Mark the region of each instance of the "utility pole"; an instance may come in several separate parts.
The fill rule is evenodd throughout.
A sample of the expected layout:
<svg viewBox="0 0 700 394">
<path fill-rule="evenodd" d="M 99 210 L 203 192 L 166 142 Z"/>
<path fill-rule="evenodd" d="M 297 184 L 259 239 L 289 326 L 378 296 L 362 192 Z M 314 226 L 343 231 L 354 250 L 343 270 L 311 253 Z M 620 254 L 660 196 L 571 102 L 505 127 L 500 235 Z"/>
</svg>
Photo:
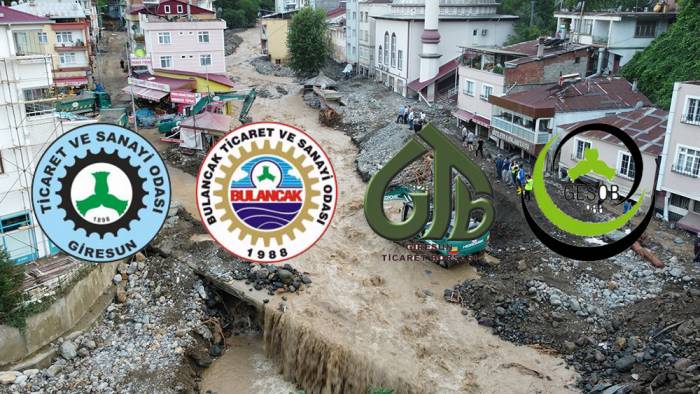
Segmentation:
<svg viewBox="0 0 700 394">
<path fill-rule="evenodd" d="M 534 25 L 534 21 L 535 5 L 536 1 L 535 0 L 531 0 L 531 6 L 530 21 L 529 25 L 532 26 Z"/>
<path fill-rule="evenodd" d="M 131 99 L 132 111 L 134 118 L 134 129 L 138 134 L 138 123 L 136 113 L 135 99 L 134 98 L 133 84 L 129 83 Z M 131 56 L 129 51 L 125 48 L 126 49 L 127 65 L 127 69 L 128 79 L 131 78 Z M 125 46 L 126 48 L 126 43 Z"/>
</svg>

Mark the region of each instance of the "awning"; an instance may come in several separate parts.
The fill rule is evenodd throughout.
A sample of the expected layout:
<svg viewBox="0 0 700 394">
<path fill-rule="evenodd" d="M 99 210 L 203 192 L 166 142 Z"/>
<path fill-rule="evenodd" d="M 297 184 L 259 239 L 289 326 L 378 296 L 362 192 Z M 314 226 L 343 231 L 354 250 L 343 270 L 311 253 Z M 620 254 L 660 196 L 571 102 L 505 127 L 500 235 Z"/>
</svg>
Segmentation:
<svg viewBox="0 0 700 394">
<path fill-rule="evenodd" d="M 151 101 L 159 101 L 170 93 L 162 91 L 146 88 L 134 86 L 127 86 L 121 90 L 128 94 L 131 94 L 132 90 L 134 95 Z"/>
<path fill-rule="evenodd" d="M 62 87 L 71 86 L 78 86 L 87 85 L 88 81 L 87 77 L 67 77 L 65 78 L 54 78 L 54 86 Z"/>
<path fill-rule="evenodd" d="M 428 80 L 421 82 L 417 79 L 409 83 L 407 87 L 416 92 L 420 92 L 424 87 L 428 86 L 450 73 L 456 70 L 460 63 L 459 58 L 456 58 L 444 64 L 440 67 L 436 76 Z"/>
<path fill-rule="evenodd" d="M 692 232 L 696 233 L 700 233 L 700 214 L 692 213 L 694 212 L 689 212 L 688 214 L 679 220 L 676 224 L 679 228 Z"/>
<path fill-rule="evenodd" d="M 208 112 L 204 112 L 193 117 L 189 117 L 180 122 L 180 127 L 188 129 L 199 130 L 216 135 L 222 135 L 231 130 L 231 124 L 233 120 L 233 117 L 225 115 Z"/>
<path fill-rule="evenodd" d="M 471 121 L 484 127 L 489 128 L 490 126 L 490 120 L 486 118 L 468 111 L 460 109 L 456 109 L 456 110 L 452 112 L 452 115 L 465 122 Z"/>
</svg>

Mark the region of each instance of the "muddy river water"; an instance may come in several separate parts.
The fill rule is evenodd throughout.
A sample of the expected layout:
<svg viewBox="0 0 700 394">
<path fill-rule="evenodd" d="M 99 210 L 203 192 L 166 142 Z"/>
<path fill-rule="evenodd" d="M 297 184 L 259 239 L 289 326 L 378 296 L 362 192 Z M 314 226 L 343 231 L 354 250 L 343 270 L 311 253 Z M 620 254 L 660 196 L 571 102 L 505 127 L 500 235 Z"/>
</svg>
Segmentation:
<svg viewBox="0 0 700 394">
<path fill-rule="evenodd" d="M 365 185 L 355 171 L 356 149 L 345 133 L 319 125 L 317 111 L 307 107 L 299 94 L 299 86 L 292 79 L 258 74 L 247 61 L 258 55 L 259 37 L 257 28 L 240 33 L 244 40 L 236 52 L 227 59 L 229 71 L 242 89 L 248 86 L 284 86 L 290 94 L 277 99 L 257 98 L 251 113 L 254 121 L 276 120 L 303 128 L 324 148 L 332 160 L 339 182 L 338 209 L 327 233 L 311 250 L 288 262 L 298 269 L 309 273 L 315 282 L 303 294 L 289 297 L 286 313 L 277 312 L 278 296 L 272 297 L 266 308 L 263 338 L 232 338 L 227 352 L 206 371 L 201 387 L 221 393 L 287 393 L 295 389 L 288 381 L 295 381 L 310 392 L 366 392 L 370 382 L 382 382 L 398 392 L 438 392 L 496 393 L 571 392 L 566 386 L 575 380 L 575 375 L 561 359 L 540 353 L 534 349 L 504 342 L 442 299 L 443 290 L 462 280 L 476 276 L 475 270 L 467 265 L 445 270 L 427 262 L 392 262 L 385 259 L 385 254 L 407 254 L 406 250 L 374 234 L 364 219 L 362 204 Z M 194 203 L 194 177 L 173 168 L 171 172 L 174 198 L 196 217 Z M 525 374 L 513 364 L 542 372 L 544 378 Z"/>
</svg>

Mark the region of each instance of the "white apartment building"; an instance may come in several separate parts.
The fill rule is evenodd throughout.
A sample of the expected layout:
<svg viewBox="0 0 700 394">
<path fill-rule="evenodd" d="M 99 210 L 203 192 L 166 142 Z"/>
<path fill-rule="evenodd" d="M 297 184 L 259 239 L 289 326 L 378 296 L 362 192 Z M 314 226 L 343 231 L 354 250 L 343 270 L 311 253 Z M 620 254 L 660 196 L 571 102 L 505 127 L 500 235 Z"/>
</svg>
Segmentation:
<svg viewBox="0 0 700 394">
<path fill-rule="evenodd" d="M 358 0 L 347 0 L 346 5 L 346 61 L 354 65 L 357 65 L 359 58 L 359 7 Z"/>
<path fill-rule="evenodd" d="M 581 12 L 577 11 L 562 11 L 554 13 L 558 26 L 558 35 L 562 38 L 570 37 L 572 41 L 582 44 L 592 45 L 603 49 L 603 57 L 599 59 L 603 67 L 611 72 L 616 73 L 637 53 L 649 46 L 653 40 L 667 30 L 676 17 L 676 8 L 673 1 L 669 1 L 667 6 L 660 8 L 657 12 L 648 9 L 640 11 Z"/>
<path fill-rule="evenodd" d="M 677 221 L 677 226 L 686 230 L 696 233 L 700 233 L 700 141 L 698 137 L 700 133 L 700 81 L 675 83 L 673 93 L 668 124 L 666 130 L 657 190 L 661 191 L 664 195 L 664 220 Z"/>
<path fill-rule="evenodd" d="M 376 16 L 375 50 L 376 58 L 374 65 L 376 71 L 375 78 L 389 87 L 394 91 L 405 96 L 418 95 L 421 99 L 430 102 L 443 95 L 456 95 L 456 75 L 462 46 L 483 45 L 493 46 L 502 45 L 513 32 L 516 16 L 497 14 L 497 3 L 478 0 L 395 0 L 390 6 L 389 13 Z"/>
<path fill-rule="evenodd" d="M 44 145 L 59 136 L 60 125 L 54 116 L 54 104 L 50 91 L 53 82 L 51 57 L 40 44 L 39 34 L 53 21 L 6 7 L 0 7 L 0 112 L 0 192 L 0 247 L 4 248 L 15 262 L 23 263 L 58 252 L 44 235 L 36 223 L 31 204 L 31 186 L 34 167 L 43 151 Z"/>
<path fill-rule="evenodd" d="M 361 0 L 358 4 L 359 19 L 358 28 L 358 62 L 357 71 L 358 75 L 369 77 L 374 75 L 375 71 L 374 64 L 375 64 L 376 50 L 375 46 L 376 22 L 375 16 L 380 15 L 387 14 L 390 9 L 391 0 Z"/>
</svg>

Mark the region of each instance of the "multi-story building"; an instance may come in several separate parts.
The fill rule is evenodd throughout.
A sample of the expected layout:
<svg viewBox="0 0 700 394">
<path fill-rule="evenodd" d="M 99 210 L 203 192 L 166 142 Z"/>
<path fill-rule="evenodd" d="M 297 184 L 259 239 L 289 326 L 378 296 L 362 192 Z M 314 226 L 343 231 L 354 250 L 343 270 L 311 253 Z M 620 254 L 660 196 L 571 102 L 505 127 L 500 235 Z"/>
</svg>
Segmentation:
<svg viewBox="0 0 700 394">
<path fill-rule="evenodd" d="M 562 75 L 573 74 L 586 75 L 589 71 L 591 51 L 590 46 L 570 43 L 559 39 L 539 39 L 504 47 L 489 47 L 479 46 L 463 47 L 461 61 L 459 68 L 459 85 L 457 109 L 452 113 L 460 122 L 479 135 L 486 137 L 490 128 L 492 106 L 489 102 L 489 96 L 495 96 L 522 91 L 545 85 L 550 85 L 558 82 Z"/>
<path fill-rule="evenodd" d="M 17 263 L 24 263 L 53 253 L 57 251 L 38 227 L 32 211 L 30 188 L 33 174 L 33 163 L 37 162 L 45 146 L 60 134 L 60 125 L 54 116 L 54 99 L 51 93 L 53 79 L 50 53 L 46 48 L 46 37 L 53 24 L 52 20 L 0 6 L 0 60 L 0 108 L 3 114 L 0 118 L 0 211 L 0 244 Z"/>
<path fill-rule="evenodd" d="M 298 10 L 304 7 L 316 8 L 316 4 L 315 0 L 275 0 L 275 12 L 280 13 L 289 11 Z"/>
<path fill-rule="evenodd" d="M 516 16 L 496 14 L 498 5 L 495 1 L 463 0 L 396 0 L 390 6 L 389 13 L 376 16 L 376 31 L 374 44 L 376 49 L 375 78 L 385 84 L 393 90 L 405 96 L 417 96 L 421 99 L 430 102 L 443 95 L 452 96 L 456 95 L 456 71 L 459 64 L 457 60 L 460 46 L 482 45 L 502 45 L 513 32 L 513 27 Z"/>
<path fill-rule="evenodd" d="M 93 58 L 93 48 L 91 40 L 91 23 L 86 14 L 81 3 L 77 1 L 53 2 L 45 0 L 33 0 L 12 6 L 13 9 L 37 16 L 49 18 L 55 22 L 51 24 L 51 32 L 40 37 L 41 42 L 52 57 L 53 69 L 53 82 L 58 91 L 66 93 L 86 88 L 90 85 L 91 81 Z"/>
<path fill-rule="evenodd" d="M 700 141 L 698 137 L 700 133 L 700 80 L 692 82 L 677 82 L 674 87 L 669 119 L 665 135 L 658 186 L 658 190 L 664 193 L 664 220 L 677 221 L 678 227 L 700 234 Z"/>
<path fill-rule="evenodd" d="M 330 58 L 339 63 L 350 62 L 347 58 L 347 35 L 348 33 L 346 24 L 347 22 L 347 11 L 343 3 L 341 6 L 327 12 L 326 17 L 328 28 L 327 32 L 330 50 Z"/>
<path fill-rule="evenodd" d="M 632 138 L 642 152 L 643 172 L 638 191 L 632 198 L 635 202 L 644 191 L 644 201 L 649 201 L 655 190 L 655 180 L 657 161 L 661 154 L 668 120 L 668 112 L 657 108 L 641 108 L 632 111 L 565 125 L 559 126 L 559 133 L 566 134 L 584 125 L 596 123 L 609 124 L 619 128 Z M 572 168 L 580 161 L 584 159 L 585 149 L 596 149 L 598 153 L 598 158 L 609 165 L 614 163 L 615 177 L 610 180 L 597 173 L 590 173 L 584 176 L 596 184 L 609 186 L 614 184 L 618 187 L 620 195 L 627 195 L 631 189 L 636 173 L 635 165 L 630 152 L 626 148 L 616 137 L 602 131 L 592 130 L 580 134 L 574 137 L 561 147 L 559 159 L 559 168 L 563 173 Z"/>
<path fill-rule="evenodd" d="M 346 7 L 347 10 L 346 15 L 346 61 L 356 66 L 359 60 L 359 9 L 358 0 L 346 0 Z"/>
<path fill-rule="evenodd" d="M 667 30 L 669 26 L 676 18 L 676 10 L 675 1 L 671 0 L 665 6 L 658 6 L 653 10 L 645 9 L 632 11 L 609 11 L 597 12 L 563 11 L 555 12 L 553 16 L 557 17 L 558 34 L 562 38 L 569 38 L 573 41 L 582 44 L 592 45 L 603 49 L 601 61 L 605 69 L 615 73 L 630 60 L 637 53 L 649 46 L 653 40 Z"/>
<path fill-rule="evenodd" d="M 500 148 L 520 151 L 522 157 L 537 155 L 548 141 L 553 138 L 558 126 L 634 110 L 646 106 L 652 106 L 651 101 L 624 78 L 599 78 L 582 79 L 578 76 L 572 78 L 552 87 L 545 86 L 525 91 L 500 96 L 490 95 L 488 99 L 492 105 L 491 132 L 489 137 L 497 143 Z"/>
<path fill-rule="evenodd" d="M 358 4 L 359 19 L 358 28 L 358 62 L 357 71 L 358 75 L 369 77 L 375 75 L 375 67 L 374 67 L 376 55 L 375 41 L 376 29 L 376 21 L 374 17 L 377 15 L 387 14 L 390 8 L 391 0 L 361 0 Z"/>
<path fill-rule="evenodd" d="M 153 15 L 168 19 L 171 18 L 181 18 L 185 17 L 193 21 L 204 20 L 216 20 L 216 14 L 212 9 L 192 4 L 188 4 L 186 1 L 174 0 L 166 0 L 161 2 L 137 4 L 136 2 L 131 2 L 130 7 L 125 15 L 127 31 L 129 35 L 129 45 L 130 53 L 134 54 L 137 49 L 145 49 L 144 32 L 141 23 L 142 15 Z M 139 62 L 134 66 L 139 67 L 143 67 L 148 65 L 139 58 Z M 201 4 L 205 6 L 211 2 Z"/>
<path fill-rule="evenodd" d="M 286 63 L 289 59 L 290 55 L 287 43 L 287 36 L 291 19 L 297 10 L 280 12 L 264 16 L 260 19 L 261 45 L 261 50 L 263 54 L 268 56 L 271 62 L 278 64 Z"/>
<path fill-rule="evenodd" d="M 144 13 L 140 13 L 140 26 L 143 32 L 146 54 L 150 61 L 149 70 L 152 74 L 154 69 L 184 71 L 205 74 L 209 73 L 218 74 L 226 74 L 224 43 L 224 31 L 226 27 L 226 22 L 218 19 L 210 19 L 198 20 L 190 18 L 185 14 L 179 14 L 168 17 Z"/>
</svg>

